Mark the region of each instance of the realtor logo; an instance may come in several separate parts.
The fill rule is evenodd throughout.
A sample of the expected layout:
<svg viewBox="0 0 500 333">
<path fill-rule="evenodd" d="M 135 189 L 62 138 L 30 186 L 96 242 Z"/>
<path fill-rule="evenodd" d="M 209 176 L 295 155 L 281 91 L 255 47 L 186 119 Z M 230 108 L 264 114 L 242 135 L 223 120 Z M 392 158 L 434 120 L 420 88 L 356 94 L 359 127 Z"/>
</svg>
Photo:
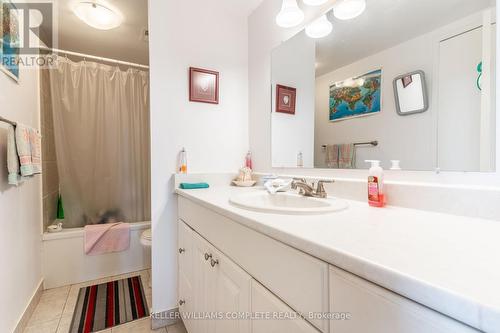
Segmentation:
<svg viewBox="0 0 500 333">
<path fill-rule="evenodd" d="M 56 47 L 57 36 L 55 25 L 55 6 L 53 1 L 39 1 L 35 2 L 27 1 L 22 1 L 0 0 L 0 37 L 1 43 L 0 48 L 1 66 L 4 71 L 16 80 L 19 78 L 19 65 L 32 66 L 40 65 L 39 48 L 42 47 L 51 48 Z"/>
</svg>

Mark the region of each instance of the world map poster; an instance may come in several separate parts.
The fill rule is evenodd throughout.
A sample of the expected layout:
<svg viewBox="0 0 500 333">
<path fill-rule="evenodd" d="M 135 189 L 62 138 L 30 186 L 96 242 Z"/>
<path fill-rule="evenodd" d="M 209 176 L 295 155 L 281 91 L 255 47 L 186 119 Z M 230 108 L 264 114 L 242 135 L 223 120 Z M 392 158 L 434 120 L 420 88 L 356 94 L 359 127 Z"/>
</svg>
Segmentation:
<svg viewBox="0 0 500 333">
<path fill-rule="evenodd" d="M 373 114 L 381 111 L 381 82 L 382 70 L 376 70 L 358 77 L 348 79 L 334 84 L 330 86 L 329 103 L 329 120 L 332 121 L 344 120 L 348 118 L 356 117 Z"/>
</svg>

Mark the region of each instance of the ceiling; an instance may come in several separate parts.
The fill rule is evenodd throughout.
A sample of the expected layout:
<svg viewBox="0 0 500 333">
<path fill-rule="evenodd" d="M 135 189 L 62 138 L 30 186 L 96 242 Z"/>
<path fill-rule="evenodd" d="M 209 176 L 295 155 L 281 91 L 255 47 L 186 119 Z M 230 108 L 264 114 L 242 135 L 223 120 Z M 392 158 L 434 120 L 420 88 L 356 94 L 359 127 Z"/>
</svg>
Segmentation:
<svg viewBox="0 0 500 333">
<path fill-rule="evenodd" d="M 118 27 L 107 31 L 94 29 L 83 22 L 73 13 L 72 6 L 76 0 L 57 0 L 58 42 L 57 48 L 65 50 L 137 63 L 146 65 L 149 63 L 148 44 L 143 38 L 143 30 L 147 29 L 148 25 L 148 0 L 106 0 L 106 3 L 113 7 L 118 9 L 124 16 L 124 22 Z"/>
<path fill-rule="evenodd" d="M 336 20 L 332 14 L 333 31 L 328 37 L 318 40 L 316 52 L 316 75 L 319 76 L 363 58 L 399 44 L 405 41 L 429 32 L 480 10 L 495 5 L 495 0 L 367 0 L 367 9 L 362 15 L 352 20 L 346 21 Z"/>
<path fill-rule="evenodd" d="M 56 0 L 58 16 L 58 41 L 57 48 L 70 51 L 147 65 L 149 64 L 148 44 L 143 37 L 144 31 L 148 26 L 148 0 L 96 0 L 119 10 L 124 15 L 124 21 L 121 26 L 114 29 L 105 31 L 92 28 L 76 17 L 72 10 L 73 6 L 79 0 Z M 214 2 L 221 10 L 231 15 L 247 17 L 264 0 L 204 0 Z"/>
</svg>

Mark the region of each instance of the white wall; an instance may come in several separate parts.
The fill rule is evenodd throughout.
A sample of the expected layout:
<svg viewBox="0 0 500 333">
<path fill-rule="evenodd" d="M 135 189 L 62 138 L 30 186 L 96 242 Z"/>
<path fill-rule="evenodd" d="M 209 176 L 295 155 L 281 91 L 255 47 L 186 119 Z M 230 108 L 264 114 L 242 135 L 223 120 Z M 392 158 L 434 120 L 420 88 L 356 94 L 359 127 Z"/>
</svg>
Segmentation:
<svg viewBox="0 0 500 333">
<path fill-rule="evenodd" d="M 12 332 L 16 326 L 42 279 L 41 262 L 41 228 L 42 224 L 41 191 L 41 176 L 36 176 L 18 187 L 12 187 L 7 184 L 6 140 L 7 136 L 6 124 L 0 122 L 0 262 L 2 266 L 0 277 L 0 332 Z M 39 89 L 38 72 L 34 70 L 21 68 L 19 85 L 0 71 L 0 115 L 8 119 L 34 127 L 39 128 L 40 119 L 39 114 Z"/>
<path fill-rule="evenodd" d="M 272 160 L 273 166 L 282 167 L 297 167 L 297 152 L 303 152 L 303 167 L 313 167 L 314 159 L 314 123 L 315 65 L 315 41 L 307 36 L 303 31 L 275 49 L 272 54 L 272 99 L 271 104 L 273 109 L 272 116 Z M 296 88 L 296 109 L 294 115 L 276 112 L 276 84 L 278 84 Z"/>
<path fill-rule="evenodd" d="M 236 172 L 243 162 L 248 146 L 248 114 L 247 17 L 234 11 L 234 3 L 227 1 L 223 2 L 158 0 L 150 0 L 149 6 L 150 20 L 151 119 L 152 211 L 153 249 L 153 308 L 156 313 L 177 307 L 176 224 L 177 209 L 172 176 L 177 166 L 177 155 L 182 147 L 186 147 L 188 154 L 188 172 Z M 195 66 L 220 71 L 220 105 L 188 102 L 188 70 L 189 66 Z"/>
<path fill-rule="evenodd" d="M 365 146 L 356 148 L 356 168 L 370 168 L 363 160 L 370 159 L 380 159 L 384 168 L 389 169 L 391 160 L 401 160 L 401 167 L 414 170 L 433 170 L 436 165 L 436 152 L 435 109 L 431 106 L 428 111 L 424 113 L 403 116 L 397 115 L 393 87 L 393 79 L 400 75 L 417 70 L 423 70 L 425 74 L 430 101 L 434 98 L 432 93 L 434 81 L 433 73 L 434 63 L 434 34 L 430 33 L 350 64 L 317 78 L 316 83 L 315 156 L 315 167 L 326 168 L 325 152 L 321 149 L 321 145 L 351 143 L 378 140 L 378 147 Z M 333 83 L 370 72 L 382 68 L 381 105 L 381 112 L 372 115 L 336 122 L 329 122 L 329 88 Z"/>
</svg>

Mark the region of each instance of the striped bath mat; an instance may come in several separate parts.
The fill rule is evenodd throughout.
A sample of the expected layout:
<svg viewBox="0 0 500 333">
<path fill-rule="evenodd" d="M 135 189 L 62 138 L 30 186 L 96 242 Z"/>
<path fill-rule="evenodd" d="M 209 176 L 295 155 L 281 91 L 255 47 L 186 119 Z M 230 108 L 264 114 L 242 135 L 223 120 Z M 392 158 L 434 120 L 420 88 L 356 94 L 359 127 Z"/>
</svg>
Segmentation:
<svg viewBox="0 0 500 333">
<path fill-rule="evenodd" d="M 78 297 L 71 325 L 70 333 L 87 333 L 94 332 L 118 325 L 144 317 L 149 316 L 148 308 L 140 276 L 136 276 L 129 278 L 81 288 Z"/>
</svg>

